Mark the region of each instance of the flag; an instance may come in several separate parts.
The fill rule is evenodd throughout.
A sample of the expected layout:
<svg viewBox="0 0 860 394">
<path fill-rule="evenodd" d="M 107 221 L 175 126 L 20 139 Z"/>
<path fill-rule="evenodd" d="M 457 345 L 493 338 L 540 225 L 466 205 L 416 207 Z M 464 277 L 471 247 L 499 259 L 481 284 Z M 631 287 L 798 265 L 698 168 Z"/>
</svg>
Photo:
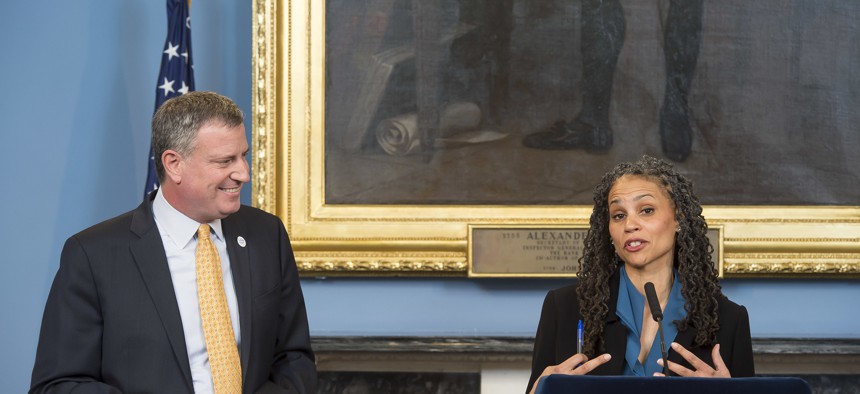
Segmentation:
<svg viewBox="0 0 860 394">
<path fill-rule="evenodd" d="M 189 0 L 167 0 L 168 29 L 161 61 L 160 71 L 157 82 L 155 106 L 156 111 L 167 99 L 190 92 L 195 90 L 194 86 L 193 67 L 191 52 L 191 37 L 189 7 Z M 148 170 L 144 196 L 159 187 L 159 182 L 155 167 L 155 160 L 161 158 L 155 158 L 152 145 L 150 149 Z"/>
</svg>

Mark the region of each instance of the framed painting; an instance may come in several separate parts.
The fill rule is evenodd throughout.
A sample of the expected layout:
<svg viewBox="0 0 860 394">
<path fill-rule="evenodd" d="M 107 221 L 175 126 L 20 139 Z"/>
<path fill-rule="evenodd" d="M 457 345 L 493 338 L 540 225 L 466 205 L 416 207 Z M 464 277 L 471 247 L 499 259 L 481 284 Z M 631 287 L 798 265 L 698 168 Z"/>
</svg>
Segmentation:
<svg viewBox="0 0 860 394">
<path fill-rule="evenodd" d="M 860 277 L 860 132 L 860 77 L 854 65 L 860 63 L 855 22 L 860 3 L 838 0 L 786 7 L 768 1 L 751 3 L 735 0 L 721 3 L 648 1 L 590 3 L 566 0 L 289 0 L 255 0 L 253 32 L 253 204 L 284 219 L 303 275 L 374 275 L 491 276 L 472 272 L 473 229 L 587 227 L 593 188 L 617 162 L 634 161 L 645 154 L 662 158 L 693 180 L 709 225 L 719 229 L 720 271 L 727 277 Z M 539 269 L 513 276 L 567 276 Z"/>
</svg>

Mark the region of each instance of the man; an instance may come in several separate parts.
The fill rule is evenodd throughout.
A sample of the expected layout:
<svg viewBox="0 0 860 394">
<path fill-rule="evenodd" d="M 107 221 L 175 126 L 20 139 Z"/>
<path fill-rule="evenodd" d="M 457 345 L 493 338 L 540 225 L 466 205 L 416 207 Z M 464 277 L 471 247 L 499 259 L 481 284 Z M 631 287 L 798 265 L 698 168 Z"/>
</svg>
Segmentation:
<svg viewBox="0 0 860 394">
<path fill-rule="evenodd" d="M 193 92 L 169 100 L 157 110 L 152 123 L 152 139 L 161 189 L 150 194 L 138 208 L 78 233 L 67 240 L 45 310 L 30 393 L 254 393 L 307 393 L 315 391 L 316 373 L 305 308 L 292 249 L 282 223 L 276 216 L 240 204 L 240 189 L 249 179 L 243 114 L 230 99 L 211 92 Z"/>
</svg>

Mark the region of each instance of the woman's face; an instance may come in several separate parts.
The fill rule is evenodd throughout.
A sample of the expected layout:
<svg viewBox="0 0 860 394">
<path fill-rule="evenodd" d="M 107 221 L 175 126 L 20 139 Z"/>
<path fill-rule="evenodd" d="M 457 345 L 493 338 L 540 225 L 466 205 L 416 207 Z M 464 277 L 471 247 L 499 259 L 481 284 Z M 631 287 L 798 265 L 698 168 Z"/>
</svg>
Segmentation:
<svg viewBox="0 0 860 394">
<path fill-rule="evenodd" d="M 672 266 L 676 231 L 678 224 L 675 218 L 675 206 L 665 189 L 656 183 L 639 176 L 624 175 L 617 180 L 608 193 L 609 223 L 609 231 L 615 251 L 629 269 L 663 268 Z"/>
</svg>

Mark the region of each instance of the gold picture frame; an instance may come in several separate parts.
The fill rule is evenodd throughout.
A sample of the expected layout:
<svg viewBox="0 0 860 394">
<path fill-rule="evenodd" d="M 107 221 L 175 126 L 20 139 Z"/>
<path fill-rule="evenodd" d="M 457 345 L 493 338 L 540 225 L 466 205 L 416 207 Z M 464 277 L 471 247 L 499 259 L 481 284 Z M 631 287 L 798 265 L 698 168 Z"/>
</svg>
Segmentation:
<svg viewBox="0 0 860 394">
<path fill-rule="evenodd" d="M 308 276 L 466 276 L 468 269 L 468 225 L 499 226 L 539 224 L 554 225 L 588 225 L 590 206 L 351 205 L 328 205 L 325 201 L 324 162 L 324 121 L 325 1 L 255 0 L 253 12 L 253 85 L 252 89 L 253 155 L 253 205 L 280 216 L 289 232 L 301 274 Z M 860 276 L 860 206 L 706 206 L 704 214 L 709 223 L 723 228 L 723 270 L 725 277 L 829 277 L 844 278 Z"/>
</svg>

